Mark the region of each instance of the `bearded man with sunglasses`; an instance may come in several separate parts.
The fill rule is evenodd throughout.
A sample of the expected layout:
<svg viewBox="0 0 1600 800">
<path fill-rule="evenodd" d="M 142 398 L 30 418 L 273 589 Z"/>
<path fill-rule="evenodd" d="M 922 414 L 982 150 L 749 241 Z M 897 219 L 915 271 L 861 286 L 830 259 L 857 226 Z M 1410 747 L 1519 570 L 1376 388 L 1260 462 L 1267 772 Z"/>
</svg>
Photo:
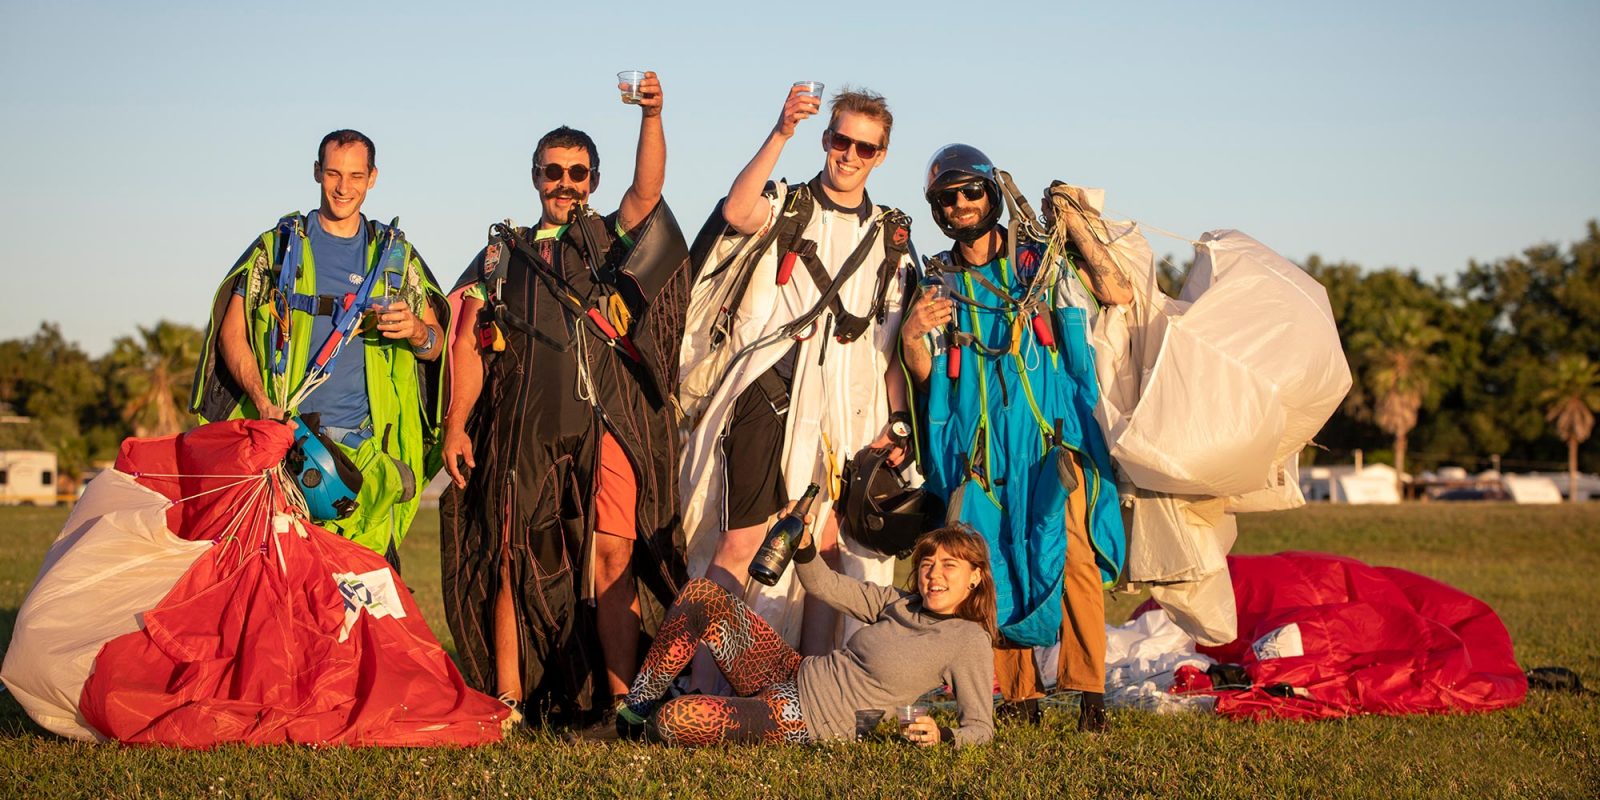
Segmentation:
<svg viewBox="0 0 1600 800">
<path fill-rule="evenodd" d="M 824 559 L 853 578 L 885 583 L 893 581 L 893 558 L 840 538 L 835 515 L 830 513 L 843 463 L 865 445 L 890 446 L 891 416 L 905 413 L 904 376 L 893 358 L 902 304 L 915 280 L 908 256 L 909 218 L 897 210 L 872 204 L 865 188 L 869 176 L 886 158 L 893 118 L 883 97 L 862 90 L 837 93 L 819 143 L 826 159 L 819 174 L 804 184 L 768 183 L 780 155 L 804 120 L 820 111 L 820 99 L 798 85 L 790 91 L 777 122 L 696 241 L 691 259 L 699 268 L 680 365 L 685 375 L 679 399 L 691 429 L 680 473 L 691 574 L 707 576 L 736 594 L 744 593 L 749 564 L 773 518 L 812 483 L 825 487 L 812 509 Z M 828 653 L 850 631 L 827 606 L 807 599 L 788 573 L 774 587 L 761 587 L 750 605 L 804 654 Z M 692 688 L 709 689 L 716 679 L 713 663 L 703 654 L 695 664 Z M 897 464 L 905 456 L 898 446 L 891 458 Z"/>
<path fill-rule="evenodd" d="M 453 484 L 441 501 L 443 581 L 451 630 L 462 653 L 466 679 L 518 709 L 525 703 L 540 717 L 612 727 L 606 715 L 635 678 L 641 633 L 671 600 L 683 576 L 675 487 L 677 435 L 669 402 L 681 329 L 681 298 L 688 292 L 687 246 L 661 196 L 666 159 L 660 82 L 649 72 L 640 84 L 642 111 L 633 180 L 615 213 L 600 217 L 587 206 L 602 177 L 598 150 L 588 134 L 563 126 L 542 137 L 534 150 L 532 180 L 540 201 L 540 222 L 532 229 L 499 224 L 457 285 L 462 305 L 451 346 L 452 384 L 442 454 Z"/>
<path fill-rule="evenodd" d="M 1082 693 L 1078 729 L 1095 732 L 1108 728 L 1103 703 L 1105 677 L 1104 588 L 1115 582 L 1123 566 L 1126 544 L 1109 450 L 1093 414 L 1098 392 L 1088 334 L 1099 308 L 1132 303 L 1132 288 L 1091 229 L 1098 221 L 1078 190 L 1060 185 L 1075 212 L 1061 215 L 1066 247 L 1007 241 L 1008 229 L 1001 226 L 1001 176 L 987 156 L 969 145 L 954 144 L 935 152 L 927 171 L 925 194 L 935 221 L 956 245 L 936 257 L 900 332 L 904 362 L 917 399 L 920 458 L 928 490 L 948 498 L 951 522 L 966 522 L 988 538 L 994 560 L 1001 639 L 995 653 L 997 679 L 1011 713 L 1037 722 L 1043 684 L 1033 650 L 1059 642 L 1056 687 Z"/>
</svg>

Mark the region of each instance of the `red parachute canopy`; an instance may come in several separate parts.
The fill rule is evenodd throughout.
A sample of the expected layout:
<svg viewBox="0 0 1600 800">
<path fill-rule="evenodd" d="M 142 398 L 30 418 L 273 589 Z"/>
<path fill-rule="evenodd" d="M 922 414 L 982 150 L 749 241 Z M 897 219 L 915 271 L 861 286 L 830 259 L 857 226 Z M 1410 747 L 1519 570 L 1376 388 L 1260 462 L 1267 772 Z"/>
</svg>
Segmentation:
<svg viewBox="0 0 1600 800">
<path fill-rule="evenodd" d="M 1425 713 L 1490 711 L 1520 705 L 1527 693 L 1527 679 L 1515 659 L 1511 639 L 1500 619 L 1485 603 L 1441 582 L 1401 569 L 1371 566 L 1352 559 L 1320 553 L 1289 552 L 1268 556 L 1232 556 L 1228 559 L 1238 611 L 1238 638 L 1224 646 L 1196 648 L 1221 663 L 1241 665 L 1251 680 L 1250 690 L 1216 692 L 1218 712 L 1235 719 L 1297 719 L 1332 718 L 1364 713 L 1395 715 Z"/>
<path fill-rule="evenodd" d="M 82 717 L 99 733 L 126 742 L 205 747 L 227 742 L 380 745 L 476 744 L 500 740 L 505 708 L 493 698 L 469 689 L 427 626 L 410 592 L 381 556 L 298 518 L 276 467 L 292 444 L 292 428 L 278 423 L 238 420 L 204 426 L 181 436 L 125 441 L 115 467 L 176 502 L 167 515 L 174 534 L 190 540 L 216 540 L 155 608 L 144 615 L 142 629 L 109 641 L 100 652 L 80 697 Z"/>
</svg>

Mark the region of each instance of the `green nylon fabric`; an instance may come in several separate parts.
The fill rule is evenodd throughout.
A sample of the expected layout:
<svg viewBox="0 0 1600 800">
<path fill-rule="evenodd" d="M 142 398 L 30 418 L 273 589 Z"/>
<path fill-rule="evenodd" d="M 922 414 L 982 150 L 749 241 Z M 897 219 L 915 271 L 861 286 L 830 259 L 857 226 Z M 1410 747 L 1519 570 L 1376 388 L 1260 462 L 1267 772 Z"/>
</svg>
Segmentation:
<svg viewBox="0 0 1600 800">
<path fill-rule="evenodd" d="M 365 358 L 367 391 L 374 436 L 354 451 L 341 445 L 364 475 L 356 513 L 347 519 L 320 524 L 383 555 L 391 544 L 399 546 L 417 512 L 422 488 L 441 466 L 436 443 L 444 393 L 425 414 L 417 360 L 407 343 L 387 341 L 374 332 L 347 343 L 339 358 L 350 358 L 350 348 L 359 347 Z M 264 233 L 231 270 L 217 293 L 231 292 L 236 278 L 246 275 L 247 336 L 269 396 L 280 402 L 293 395 L 305 379 L 313 348 L 321 349 L 323 342 L 311 342 L 312 315 L 291 310 L 288 365 L 282 392 L 274 387 L 269 363 L 272 309 L 260 288 L 276 286 L 277 227 Z M 408 241 L 403 241 L 406 269 L 399 295 L 417 312 L 426 298 L 444 299 L 442 291 L 432 280 Z M 308 239 L 302 243 L 302 267 L 294 292 L 316 296 L 315 267 Z M 415 477 L 415 489 L 409 501 L 398 502 L 403 489 L 399 469 L 392 461 L 402 461 Z M 377 224 L 368 241 L 367 264 L 378 257 L 384 225 Z M 246 397 L 227 418 L 258 417 L 254 404 Z M 365 287 L 373 296 L 382 295 L 386 280 L 374 279 Z M 213 320 L 208 341 L 218 333 L 220 320 Z M 249 274 L 266 265 L 264 279 Z"/>
</svg>

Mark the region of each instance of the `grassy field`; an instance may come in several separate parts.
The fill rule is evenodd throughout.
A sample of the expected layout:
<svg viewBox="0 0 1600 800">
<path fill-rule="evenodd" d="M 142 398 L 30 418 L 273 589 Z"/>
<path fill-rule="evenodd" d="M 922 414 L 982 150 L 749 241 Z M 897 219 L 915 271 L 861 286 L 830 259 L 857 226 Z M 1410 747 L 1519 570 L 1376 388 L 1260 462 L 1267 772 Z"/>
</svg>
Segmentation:
<svg viewBox="0 0 1600 800">
<path fill-rule="evenodd" d="M 1600 697 L 1533 693 L 1521 708 L 1490 715 L 1351 719 L 1337 722 L 1242 724 L 1207 716 L 1166 717 L 1116 712 L 1112 733 L 1089 737 L 1072 732 L 1072 714 L 1052 711 L 1041 728 L 1003 726 L 993 745 L 960 753 L 883 744 L 714 749 L 692 752 L 629 744 L 576 746 L 543 734 L 519 735 L 503 746 L 474 749 L 388 750 L 228 747 L 206 752 L 87 745 L 59 740 L 34 726 L 9 696 L 0 696 L 0 797 L 124 797 L 249 796 L 316 797 L 645 797 L 649 796 L 946 797 L 1600 797 L 1596 739 L 1600 734 Z M 1600 685 L 1600 615 L 1593 598 L 1600 574 L 1600 503 L 1581 508 L 1462 504 L 1387 508 L 1323 507 L 1241 518 L 1238 553 L 1264 553 L 1290 549 L 1327 551 L 1428 574 L 1481 597 L 1502 614 L 1524 666 L 1565 665 Z M 63 510 L 0 509 L 0 642 L 7 642 L 19 607 L 46 548 L 66 516 Z M 426 512 L 403 550 L 407 577 L 440 637 L 449 645 L 439 602 L 435 520 Z M 1119 621 L 1141 598 L 1119 595 L 1110 614 Z"/>
</svg>

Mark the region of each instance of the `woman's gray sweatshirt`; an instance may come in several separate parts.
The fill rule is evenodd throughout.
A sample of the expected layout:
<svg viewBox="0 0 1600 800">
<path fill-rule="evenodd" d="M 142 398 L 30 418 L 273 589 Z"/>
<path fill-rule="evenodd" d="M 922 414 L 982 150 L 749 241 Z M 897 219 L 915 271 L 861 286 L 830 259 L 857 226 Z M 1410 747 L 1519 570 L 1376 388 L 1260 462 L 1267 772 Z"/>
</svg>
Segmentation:
<svg viewBox="0 0 1600 800">
<path fill-rule="evenodd" d="M 912 703 L 928 691 L 947 683 L 956 695 L 960 725 L 953 733 L 956 747 L 988 742 L 993 736 L 994 665 L 991 640 L 978 622 L 936 615 L 923 609 L 920 596 L 839 575 L 818 558 L 800 561 L 816 552 L 809 548 L 795 559 L 795 569 L 806 591 L 837 610 L 865 623 L 841 648 L 826 655 L 803 658 L 796 677 L 802 711 L 814 741 L 854 738 L 856 710 L 891 708 Z"/>
</svg>

